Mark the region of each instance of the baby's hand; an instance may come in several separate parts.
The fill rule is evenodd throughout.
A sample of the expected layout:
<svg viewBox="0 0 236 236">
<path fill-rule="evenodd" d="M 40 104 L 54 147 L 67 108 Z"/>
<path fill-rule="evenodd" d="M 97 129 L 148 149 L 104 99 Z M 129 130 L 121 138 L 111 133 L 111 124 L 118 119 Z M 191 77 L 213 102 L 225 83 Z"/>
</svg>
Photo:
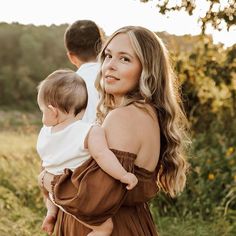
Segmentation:
<svg viewBox="0 0 236 236">
<path fill-rule="evenodd" d="M 120 180 L 121 182 L 127 184 L 126 188 L 129 190 L 133 189 L 136 185 L 137 185 L 138 181 L 137 177 L 133 174 L 129 172 L 127 174 L 123 176 Z"/>
</svg>

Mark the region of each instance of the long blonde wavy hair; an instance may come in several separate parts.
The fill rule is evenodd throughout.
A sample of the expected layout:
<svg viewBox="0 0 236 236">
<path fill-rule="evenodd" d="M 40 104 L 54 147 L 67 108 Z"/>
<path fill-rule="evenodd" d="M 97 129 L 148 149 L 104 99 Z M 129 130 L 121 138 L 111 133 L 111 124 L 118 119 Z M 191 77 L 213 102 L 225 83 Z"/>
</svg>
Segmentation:
<svg viewBox="0 0 236 236">
<path fill-rule="evenodd" d="M 186 133 L 187 121 L 183 108 L 179 94 L 175 76 L 172 69 L 169 59 L 168 51 L 160 38 L 154 33 L 145 28 L 137 26 L 126 26 L 118 30 L 112 34 L 103 46 L 99 56 L 99 59 L 102 65 L 105 58 L 105 49 L 112 39 L 117 35 L 123 33 L 128 35 L 134 50 L 140 60 L 142 67 L 142 72 L 139 81 L 138 87 L 126 94 L 123 105 L 133 104 L 137 105 L 148 104 L 155 108 L 159 122 L 161 133 L 161 147 L 159 163 L 160 169 L 157 176 L 157 180 L 158 184 L 163 191 L 174 197 L 184 189 L 186 182 L 186 173 L 188 165 L 184 157 L 185 141 L 187 137 Z M 110 111 L 116 107 L 113 96 L 106 93 L 102 83 L 102 74 L 100 70 L 95 84 L 100 94 L 100 101 L 97 110 L 98 121 L 102 122 L 108 113 Z"/>
</svg>

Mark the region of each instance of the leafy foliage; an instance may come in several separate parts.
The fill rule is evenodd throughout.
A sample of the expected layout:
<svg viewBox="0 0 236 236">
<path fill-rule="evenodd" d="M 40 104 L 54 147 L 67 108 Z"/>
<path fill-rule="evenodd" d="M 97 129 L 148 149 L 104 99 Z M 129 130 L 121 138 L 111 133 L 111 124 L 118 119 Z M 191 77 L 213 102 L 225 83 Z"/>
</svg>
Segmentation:
<svg viewBox="0 0 236 236">
<path fill-rule="evenodd" d="M 161 194 L 155 199 L 153 204 L 158 209 L 160 216 L 171 215 L 174 217 L 187 218 L 196 217 L 205 220 L 212 221 L 219 217 L 233 226 L 229 233 L 236 232 L 236 225 L 233 224 L 236 213 L 236 133 L 236 103 L 235 99 L 236 91 L 236 44 L 230 48 L 225 49 L 220 45 L 213 45 L 207 37 L 202 40 L 195 44 L 192 51 L 184 52 L 180 51 L 172 55 L 175 62 L 175 68 L 180 82 L 182 86 L 182 91 L 184 103 L 191 126 L 192 145 L 189 151 L 189 161 L 191 164 L 191 168 L 188 178 L 187 187 L 181 196 L 175 199 L 171 199 L 163 194 Z"/>
<path fill-rule="evenodd" d="M 231 27 L 236 25 L 236 2 L 233 0 L 228 0 L 226 4 L 223 7 L 220 0 L 205 0 L 204 3 L 207 7 L 203 17 L 200 17 L 199 20 L 201 24 L 202 33 L 205 33 L 206 28 L 207 24 L 210 24 L 214 28 L 220 30 L 222 29 L 222 24 L 226 24 L 228 31 Z M 157 5 L 156 6 L 159 12 L 164 15 L 168 12 L 173 11 L 179 11 L 183 10 L 187 12 L 189 15 L 193 15 L 194 11 L 196 10 L 197 6 L 200 8 L 199 6 L 201 5 L 203 1 L 189 0 L 174 1 L 170 0 L 163 0 L 161 1 L 157 1 Z M 142 2 L 148 2 L 151 0 L 139 0 Z"/>
</svg>

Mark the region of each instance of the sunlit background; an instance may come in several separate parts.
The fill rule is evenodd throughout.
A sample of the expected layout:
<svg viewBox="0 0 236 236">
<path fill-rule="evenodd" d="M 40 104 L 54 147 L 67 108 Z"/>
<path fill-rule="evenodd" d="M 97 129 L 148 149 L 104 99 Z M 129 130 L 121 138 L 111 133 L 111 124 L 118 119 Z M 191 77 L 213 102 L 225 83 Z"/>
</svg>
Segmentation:
<svg viewBox="0 0 236 236">
<path fill-rule="evenodd" d="M 141 25 L 157 33 L 168 47 L 176 77 L 179 83 L 184 107 L 190 124 L 190 135 L 192 142 L 186 155 L 191 166 L 187 178 L 187 184 L 183 193 L 177 199 L 172 199 L 162 192 L 158 193 L 150 203 L 151 211 L 160 236 L 236 236 L 236 71 L 236 0 L 184 0 L 168 1 L 170 3 L 183 3 L 186 7 L 196 2 L 197 6 L 191 18 L 184 10 L 172 12 L 165 12 L 162 16 L 156 7 L 156 3 L 168 2 L 165 0 L 22 0 L 0 0 L 0 236 L 42 236 L 41 224 L 46 211 L 37 181 L 37 176 L 40 170 L 40 160 L 35 149 L 38 133 L 42 125 L 40 112 L 36 101 L 38 84 L 47 76 L 58 68 L 68 68 L 78 70 L 68 59 L 64 45 L 64 33 L 68 24 L 80 19 L 90 19 L 95 21 L 104 31 L 107 37 L 119 27 L 126 25 Z M 202 28 L 198 17 L 202 17 L 208 24 L 206 30 L 207 35 L 200 35 Z M 222 31 L 213 30 L 209 25 L 218 26 L 218 22 Z M 209 12 L 210 2 L 216 10 Z M 231 8 L 224 9 L 227 2 L 231 4 Z M 230 33 L 225 30 L 230 26 Z"/>
<path fill-rule="evenodd" d="M 120 27 L 127 25 L 140 25 L 148 28 L 156 32 L 166 31 L 171 34 L 181 35 L 188 34 L 196 35 L 201 33 L 199 24 L 196 19 L 198 19 L 204 12 L 207 7 L 206 1 L 202 0 L 197 1 L 198 5 L 194 15 L 190 17 L 187 13 L 183 11 L 170 13 L 167 15 L 161 15 L 157 10 L 155 6 L 158 1 L 154 0 L 147 3 L 143 3 L 138 0 L 65 0 L 5 0 L 0 0 L 0 21 L 9 23 L 16 22 L 24 24 L 47 25 L 56 24 L 71 23 L 76 20 L 81 19 L 90 19 L 95 21 L 105 32 L 108 35 Z M 236 27 L 232 27 L 228 33 L 225 26 L 222 31 L 214 31 L 210 28 L 208 28 L 207 33 L 212 34 L 214 42 L 216 43 L 220 42 L 225 44 L 225 46 L 230 46 L 236 43 Z M 226 4 L 227 0 L 220 0 L 222 7 Z"/>
</svg>

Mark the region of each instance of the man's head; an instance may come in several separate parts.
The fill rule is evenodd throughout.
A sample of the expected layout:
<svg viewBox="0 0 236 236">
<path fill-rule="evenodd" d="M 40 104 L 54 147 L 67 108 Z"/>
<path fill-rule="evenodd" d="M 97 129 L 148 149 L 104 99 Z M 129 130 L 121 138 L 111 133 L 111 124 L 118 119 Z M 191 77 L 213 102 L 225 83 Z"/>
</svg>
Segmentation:
<svg viewBox="0 0 236 236">
<path fill-rule="evenodd" d="M 72 63 L 76 65 L 78 64 L 77 60 L 79 60 L 79 64 L 81 64 L 92 61 L 96 61 L 98 53 L 99 53 L 102 45 L 102 35 L 99 28 L 93 21 L 89 20 L 78 20 L 68 27 L 66 30 L 64 37 L 65 46 L 67 50 L 68 56 Z"/>
</svg>

